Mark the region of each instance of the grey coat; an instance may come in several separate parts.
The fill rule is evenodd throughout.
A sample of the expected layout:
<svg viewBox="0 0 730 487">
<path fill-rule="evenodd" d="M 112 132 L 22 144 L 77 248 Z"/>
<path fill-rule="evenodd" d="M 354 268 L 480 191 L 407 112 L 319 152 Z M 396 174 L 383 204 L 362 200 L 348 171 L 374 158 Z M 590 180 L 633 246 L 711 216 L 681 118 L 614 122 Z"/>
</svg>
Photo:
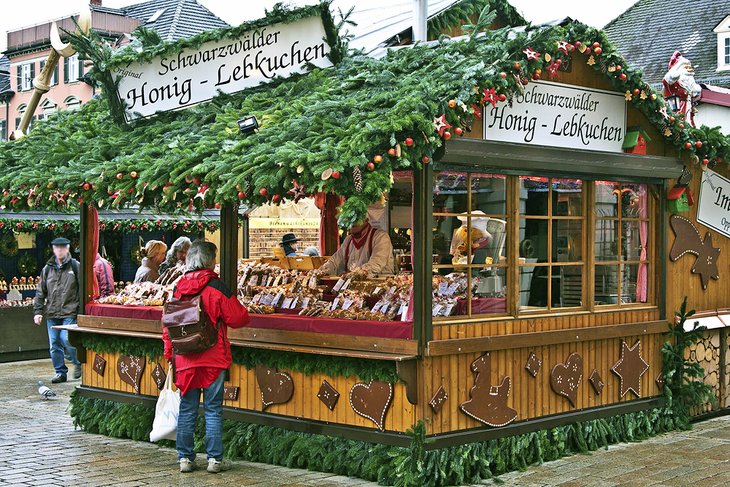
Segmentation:
<svg viewBox="0 0 730 487">
<path fill-rule="evenodd" d="M 60 265 L 55 261 L 55 257 L 51 258 L 41 272 L 41 277 L 34 301 L 34 314 L 43 315 L 47 318 L 74 318 L 79 314 L 80 300 L 80 264 L 69 255 Z"/>
</svg>

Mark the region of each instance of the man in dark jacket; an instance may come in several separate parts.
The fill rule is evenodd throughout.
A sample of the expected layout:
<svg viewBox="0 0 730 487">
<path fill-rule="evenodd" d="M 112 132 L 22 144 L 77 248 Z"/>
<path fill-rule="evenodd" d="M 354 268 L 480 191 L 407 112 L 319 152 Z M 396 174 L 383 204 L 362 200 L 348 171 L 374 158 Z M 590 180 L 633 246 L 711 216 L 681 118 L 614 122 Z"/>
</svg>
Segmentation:
<svg viewBox="0 0 730 487">
<path fill-rule="evenodd" d="M 64 361 L 64 355 L 68 356 L 70 361 L 74 364 L 74 378 L 78 379 L 81 375 L 81 366 L 76 354 L 76 349 L 69 344 L 67 331 L 54 329 L 53 326 L 75 324 L 80 304 L 80 263 L 70 256 L 70 240 L 63 238 L 56 238 L 51 242 L 54 255 L 47 263 L 42 270 L 34 302 L 34 321 L 36 325 L 41 325 L 44 315 L 46 318 L 50 347 L 51 360 L 56 373 L 50 382 L 55 383 L 66 382 L 68 369 Z"/>
</svg>

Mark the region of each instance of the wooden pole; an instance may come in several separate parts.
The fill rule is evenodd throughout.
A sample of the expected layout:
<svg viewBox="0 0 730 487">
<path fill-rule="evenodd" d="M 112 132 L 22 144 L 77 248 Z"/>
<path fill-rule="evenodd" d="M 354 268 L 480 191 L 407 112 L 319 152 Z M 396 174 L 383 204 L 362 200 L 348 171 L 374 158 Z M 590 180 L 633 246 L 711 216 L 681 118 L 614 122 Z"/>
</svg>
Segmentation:
<svg viewBox="0 0 730 487">
<path fill-rule="evenodd" d="M 33 79 L 33 86 L 34 88 L 26 109 L 17 128 L 12 134 L 12 138 L 16 139 L 22 137 L 26 132 L 31 120 L 34 115 L 42 95 L 46 93 L 50 90 L 50 80 L 53 72 L 60 58 L 59 54 L 55 49 L 51 49 L 45 64 L 39 75 Z"/>
<path fill-rule="evenodd" d="M 412 254 L 414 298 L 414 338 L 419 341 L 419 345 L 423 351 L 426 345 L 432 338 L 432 316 L 431 312 L 432 300 L 432 255 L 433 251 L 432 232 L 432 210 L 433 206 L 432 193 L 432 169 L 430 164 L 424 164 L 423 169 L 414 171 L 413 220 L 412 236 L 414 256 Z"/>
<path fill-rule="evenodd" d="M 238 239 L 238 208 L 236 204 L 227 203 L 222 206 L 220 212 L 220 241 L 219 258 L 221 279 L 233 292 L 236 288 L 237 284 Z"/>
</svg>

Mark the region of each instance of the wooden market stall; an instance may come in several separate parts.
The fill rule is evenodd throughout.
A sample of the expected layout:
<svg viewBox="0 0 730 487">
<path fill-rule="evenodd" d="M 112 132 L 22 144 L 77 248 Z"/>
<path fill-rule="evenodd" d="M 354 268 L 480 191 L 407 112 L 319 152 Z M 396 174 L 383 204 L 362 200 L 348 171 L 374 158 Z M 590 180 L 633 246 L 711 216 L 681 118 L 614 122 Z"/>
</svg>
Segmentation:
<svg viewBox="0 0 730 487">
<path fill-rule="evenodd" d="M 727 236 L 710 229 L 708 241 L 695 209 L 668 208 L 668 195 L 686 165 L 692 193 L 700 195 L 699 181 L 714 173 L 727 176 L 728 141 L 709 128 L 689 128 L 612 48 L 601 32 L 573 22 L 515 33 L 499 30 L 446 42 L 399 49 L 380 60 L 361 58 L 272 85 L 133 124 L 127 133 L 111 128 L 106 135 L 138 141 L 149 165 L 128 177 L 137 157 L 124 146 L 114 160 L 122 176 L 104 184 L 134 193 L 138 204 L 166 209 L 220 207 L 220 273 L 223 280 L 256 312 L 247 328 L 230 331 L 234 359 L 226 385 L 225 413 L 228 418 L 266 428 L 354 440 L 346 448 L 362 444 L 394 445 L 418 454 L 457 445 L 476 448 L 481 442 L 616 417 L 640 418 L 637 430 L 654 433 L 674 423 L 665 408 L 662 350 L 674 312 L 686 295 L 692 307 L 721 316 L 730 305 L 716 280 L 730 247 Z M 332 228 L 334 195 L 346 197 L 339 209 L 342 227 L 355 222 L 385 193 L 386 229 L 403 252 L 396 276 L 366 276 L 357 285 L 360 310 L 338 310 L 352 277 L 328 280 L 314 273 L 239 260 L 237 205 L 280 201 L 285 193 L 297 197 L 305 187 L 324 198 L 323 246 L 336 249 L 338 235 Z M 100 428 L 79 411 L 108 404 L 153 405 L 167 367 L 161 356 L 161 307 L 88 302 L 85 315 L 67 329 L 84 365 L 72 412 L 84 428 Z M 83 285 L 88 286 L 97 224 L 93 203 L 106 198 L 107 186 L 81 196 Z M 311 302 L 325 303 L 316 316 L 307 316 L 312 303 L 282 306 L 283 286 L 295 295 L 310 285 L 319 293 Z M 259 133 L 238 135 L 234 126 L 250 113 L 262 113 Z M 573 428 L 550 451 L 570 451 L 570 437 L 591 433 Z M 401 299 L 395 312 L 382 312 L 386 287 Z M 123 92 L 138 102 L 137 81 L 123 78 Z M 302 452 L 298 465 L 330 469 Z M 168 179 L 172 159 L 190 163 Z M 276 288 L 273 304 L 260 305 L 270 288 Z M 436 483 L 478 478 L 462 472 L 463 477 L 445 477 Z M 393 468 L 383 449 L 371 455 Z M 155 113 L 155 105 L 140 113 L 126 112 L 129 118 Z M 353 467 L 356 475 L 392 481 Z M 554 441 L 536 434 L 525 443 Z M 630 427 L 612 437 L 631 439 Z M 527 462 L 551 456 L 531 452 Z M 402 113 L 415 114 L 405 129 Z M 241 36 L 243 28 L 216 39 Z"/>
</svg>

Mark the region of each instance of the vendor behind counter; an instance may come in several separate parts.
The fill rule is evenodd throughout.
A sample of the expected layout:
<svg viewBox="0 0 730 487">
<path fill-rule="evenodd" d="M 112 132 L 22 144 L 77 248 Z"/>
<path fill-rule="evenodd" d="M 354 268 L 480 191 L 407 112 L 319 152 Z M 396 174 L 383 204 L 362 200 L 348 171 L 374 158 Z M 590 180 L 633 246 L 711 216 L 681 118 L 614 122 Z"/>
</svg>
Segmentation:
<svg viewBox="0 0 730 487">
<path fill-rule="evenodd" d="M 368 220 L 357 222 L 349 229 L 349 233 L 340 247 L 325 264 L 320 267 L 320 271 L 332 275 L 341 275 L 349 272 L 366 271 L 369 275 L 380 274 L 394 274 L 394 266 L 393 247 L 388 233 L 372 226 Z"/>
</svg>

